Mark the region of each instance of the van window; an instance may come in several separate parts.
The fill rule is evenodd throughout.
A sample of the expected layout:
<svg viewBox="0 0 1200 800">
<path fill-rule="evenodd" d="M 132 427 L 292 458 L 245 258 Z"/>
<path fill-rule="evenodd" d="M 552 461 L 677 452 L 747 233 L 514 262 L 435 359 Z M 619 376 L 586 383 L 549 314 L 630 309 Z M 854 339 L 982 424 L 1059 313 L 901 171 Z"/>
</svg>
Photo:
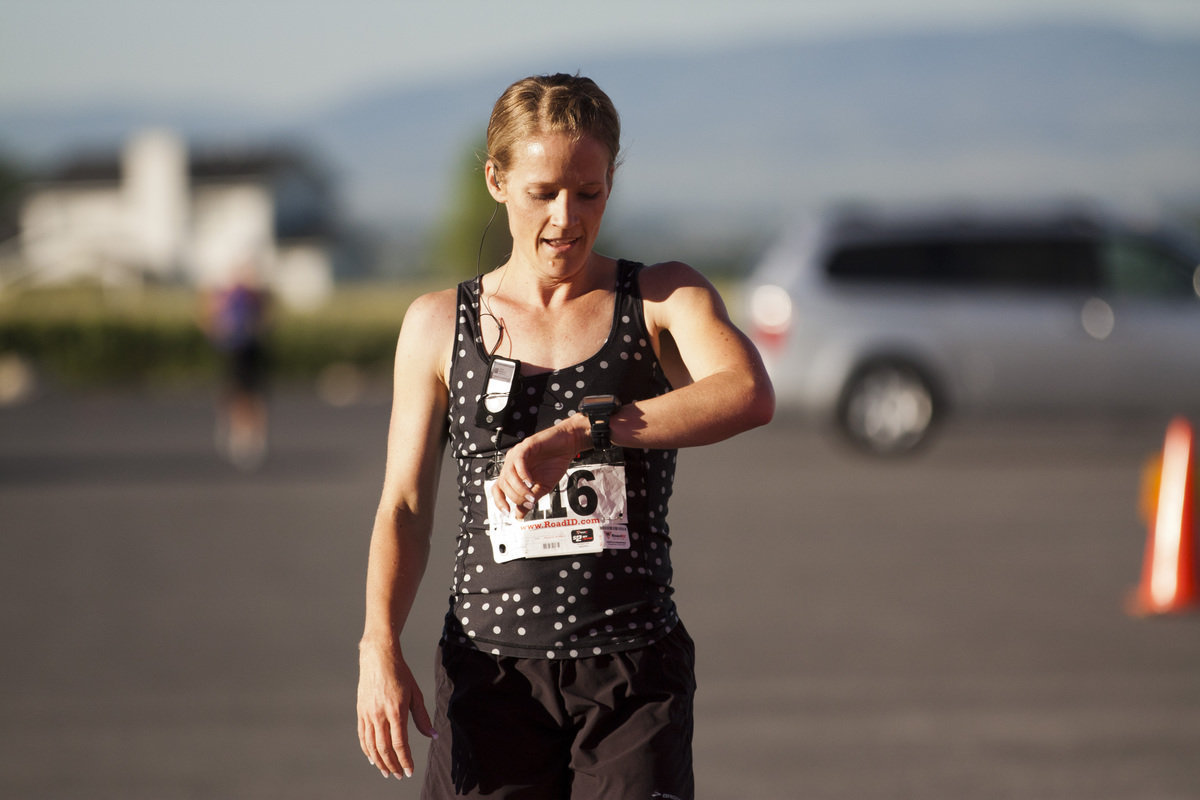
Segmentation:
<svg viewBox="0 0 1200 800">
<path fill-rule="evenodd" d="M 879 282 L 983 288 L 1038 290 L 1092 290 L 1099 286 L 1098 260 L 1093 244 L 1087 240 L 1043 237 L 908 241 L 884 244 L 848 245 L 834 254 L 827 266 L 829 277 L 840 282 Z"/>
<path fill-rule="evenodd" d="M 1197 264 L 1181 254 L 1167 250 L 1153 241 L 1131 238 L 1111 240 L 1104 248 L 1103 261 L 1106 283 L 1115 294 L 1139 296 L 1194 298 L 1200 290 L 1196 285 Z"/>
</svg>

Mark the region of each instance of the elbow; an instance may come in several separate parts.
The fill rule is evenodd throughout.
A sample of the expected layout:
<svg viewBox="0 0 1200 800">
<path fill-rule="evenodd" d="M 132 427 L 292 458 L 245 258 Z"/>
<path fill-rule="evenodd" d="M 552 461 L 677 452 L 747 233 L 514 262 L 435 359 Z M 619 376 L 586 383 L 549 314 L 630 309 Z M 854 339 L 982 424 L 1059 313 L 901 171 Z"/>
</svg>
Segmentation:
<svg viewBox="0 0 1200 800">
<path fill-rule="evenodd" d="M 743 431 L 767 425 L 773 418 L 776 406 L 775 395 L 771 382 L 765 374 L 760 372 L 749 377 L 742 387 L 739 406 L 738 420 Z"/>
<path fill-rule="evenodd" d="M 748 399 L 746 417 L 749 424 L 747 428 L 754 428 L 766 425 L 772 420 L 775 412 L 776 404 L 774 390 L 768 379 L 763 378 L 753 389 Z"/>
<path fill-rule="evenodd" d="M 776 399 L 773 385 L 765 365 L 760 358 L 754 358 L 743 375 L 743 407 L 747 430 L 767 425 L 772 421 L 776 408 Z"/>
</svg>

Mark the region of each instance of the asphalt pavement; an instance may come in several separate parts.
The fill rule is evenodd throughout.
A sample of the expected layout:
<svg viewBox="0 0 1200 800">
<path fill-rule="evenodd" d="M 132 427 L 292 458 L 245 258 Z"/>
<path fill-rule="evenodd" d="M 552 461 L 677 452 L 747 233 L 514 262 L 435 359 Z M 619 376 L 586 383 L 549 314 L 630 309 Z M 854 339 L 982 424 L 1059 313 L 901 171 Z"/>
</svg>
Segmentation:
<svg viewBox="0 0 1200 800">
<path fill-rule="evenodd" d="M 1191 800 L 1200 797 L 1200 617 L 1132 618 L 1123 603 L 1139 579 L 1147 531 L 1137 509 L 1142 468 L 1162 445 L 1162 420 L 1014 420 L 956 425 L 918 457 L 886 462 L 855 455 L 786 416 L 768 427 L 715 446 L 682 452 L 671 516 L 680 611 L 697 645 L 699 684 L 695 754 L 700 798 Z M 382 780 L 357 749 L 354 693 L 367 539 L 382 476 L 388 408 L 381 398 L 335 408 L 298 389 L 273 398 L 271 457 L 258 473 L 241 474 L 216 458 L 208 396 L 109 394 L 77 397 L 54 393 L 0 411 L 0 794 L 13 800 L 231 798 L 418 797 L 419 783 Z M 454 492 L 444 479 L 436 547 L 404 644 L 426 687 L 450 574 Z"/>
</svg>

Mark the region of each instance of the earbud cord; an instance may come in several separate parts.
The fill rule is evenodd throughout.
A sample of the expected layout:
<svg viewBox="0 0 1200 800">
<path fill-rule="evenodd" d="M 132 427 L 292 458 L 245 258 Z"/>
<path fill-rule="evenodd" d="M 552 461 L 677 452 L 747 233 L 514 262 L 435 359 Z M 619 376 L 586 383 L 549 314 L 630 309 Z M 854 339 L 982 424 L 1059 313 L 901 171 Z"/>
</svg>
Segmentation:
<svg viewBox="0 0 1200 800">
<path fill-rule="evenodd" d="M 489 219 L 484 228 L 477 253 L 477 280 L 480 292 L 480 303 L 481 307 L 480 318 L 490 317 L 498 327 L 498 336 L 495 344 L 488 353 L 489 358 L 495 355 L 504 339 L 505 327 L 503 319 L 495 315 L 492 311 L 483 290 L 482 283 L 482 252 L 487 234 L 498 212 L 501 203 L 497 202 Z M 493 298 L 498 292 L 504 277 L 502 273 L 500 280 L 492 294 Z"/>
</svg>

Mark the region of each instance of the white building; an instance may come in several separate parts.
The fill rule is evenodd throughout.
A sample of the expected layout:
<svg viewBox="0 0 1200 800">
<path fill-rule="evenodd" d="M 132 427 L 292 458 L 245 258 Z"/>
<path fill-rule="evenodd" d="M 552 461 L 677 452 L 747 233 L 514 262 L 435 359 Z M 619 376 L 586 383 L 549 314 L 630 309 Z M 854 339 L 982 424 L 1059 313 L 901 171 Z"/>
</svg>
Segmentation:
<svg viewBox="0 0 1200 800">
<path fill-rule="evenodd" d="M 191 158 L 181 139 L 166 131 L 149 131 L 130 140 L 119 157 L 79 158 L 32 186 L 20 211 L 20 248 L 22 261 L 36 283 L 59 283 L 88 278 L 108 283 L 171 282 L 206 287 L 225 282 L 234 270 L 251 263 L 268 286 L 286 303 L 305 307 L 321 303 L 332 289 L 331 198 L 326 179 L 303 157 L 286 150 L 197 154 Z"/>
</svg>

